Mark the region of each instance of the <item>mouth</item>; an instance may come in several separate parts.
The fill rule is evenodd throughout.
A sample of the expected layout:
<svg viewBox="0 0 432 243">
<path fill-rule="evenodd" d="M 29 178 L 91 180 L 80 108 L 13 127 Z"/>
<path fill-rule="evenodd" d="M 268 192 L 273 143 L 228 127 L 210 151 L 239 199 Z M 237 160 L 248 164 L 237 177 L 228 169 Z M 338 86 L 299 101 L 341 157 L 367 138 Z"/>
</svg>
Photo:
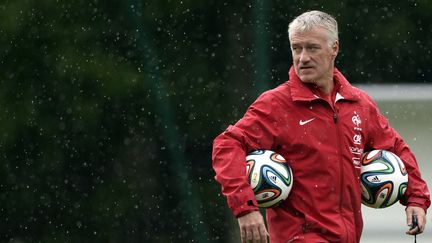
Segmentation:
<svg viewBox="0 0 432 243">
<path fill-rule="evenodd" d="M 312 66 L 302 66 L 298 68 L 301 70 L 309 70 L 313 68 Z"/>
</svg>

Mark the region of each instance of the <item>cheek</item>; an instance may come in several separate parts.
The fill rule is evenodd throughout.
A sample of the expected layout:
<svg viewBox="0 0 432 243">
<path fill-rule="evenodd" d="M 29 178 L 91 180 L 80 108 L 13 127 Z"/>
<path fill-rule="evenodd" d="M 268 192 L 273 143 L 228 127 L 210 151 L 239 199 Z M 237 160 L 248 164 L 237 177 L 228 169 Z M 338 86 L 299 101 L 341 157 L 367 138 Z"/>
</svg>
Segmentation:
<svg viewBox="0 0 432 243">
<path fill-rule="evenodd" d="M 293 65 L 295 69 L 297 69 L 299 64 L 299 59 L 297 59 L 293 58 Z"/>
<path fill-rule="evenodd" d="M 331 56 L 324 56 L 320 57 L 320 63 L 324 65 L 322 66 L 327 66 L 330 62 L 331 64 L 332 59 Z"/>
</svg>

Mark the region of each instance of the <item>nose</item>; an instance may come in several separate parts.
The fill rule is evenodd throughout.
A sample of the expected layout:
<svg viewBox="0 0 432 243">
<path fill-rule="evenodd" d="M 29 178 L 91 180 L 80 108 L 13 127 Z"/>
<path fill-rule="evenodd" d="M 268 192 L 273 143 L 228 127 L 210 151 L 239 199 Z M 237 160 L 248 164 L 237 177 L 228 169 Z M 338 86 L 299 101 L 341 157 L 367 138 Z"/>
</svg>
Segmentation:
<svg viewBox="0 0 432 243">
<path fill-rule="evenodd" d="M 308 53 L 307 54 L 307 50 L 303 49 L 300 54 L 299 57 L 299 61 L 304 63 L 309 61 L 310 59 L 310 57 Z"/>
</svg>

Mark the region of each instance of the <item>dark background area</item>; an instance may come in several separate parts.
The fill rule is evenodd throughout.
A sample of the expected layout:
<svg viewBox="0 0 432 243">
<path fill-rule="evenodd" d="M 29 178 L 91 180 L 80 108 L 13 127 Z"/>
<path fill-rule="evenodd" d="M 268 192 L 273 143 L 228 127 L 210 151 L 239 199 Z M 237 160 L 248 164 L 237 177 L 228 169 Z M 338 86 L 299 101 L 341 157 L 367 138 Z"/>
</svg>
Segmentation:
<svg viewBox="0 0 432 243">
<path fill-rule="evenodd" d="M 38 0 L 0 0 L 0 159 L 0 242 L 225 242 L 237 231 L 225 222 L 232 220 L 211 167 L 212 139 L 242 116 L 249 104 L 263 91 L 286 81 L 291 59 L 286 25 L 296 16 L 307 10 L 318 9 L 332 14 L 339 22 L 341 48 L 336 65 L 353 84 L 386 83 L 431 83 L 431 45 L 432 2 L 424 0 L 414 1 L 328 1 L 323 5 L 308 1 L 201 1 L 195 0 L 173 1 L 124 1 L 78 0 L 70 1 Z"/>
</svg>

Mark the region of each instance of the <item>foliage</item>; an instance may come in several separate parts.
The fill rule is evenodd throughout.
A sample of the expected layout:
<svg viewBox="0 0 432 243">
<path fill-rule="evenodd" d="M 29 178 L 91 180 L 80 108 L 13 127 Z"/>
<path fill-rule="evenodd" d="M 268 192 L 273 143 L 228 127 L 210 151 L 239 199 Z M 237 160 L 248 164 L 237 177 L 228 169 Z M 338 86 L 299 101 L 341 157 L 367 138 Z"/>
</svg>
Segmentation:
<svg viewBox="0 0 432 243">
<path fill-rule="evenodd" d="M 320 9 L 330 12 L 339 20 L 341 47 L 338 65 L 354 83 L 395 82 L 429 82 L 431 78 L 430 59 L 431 4 L 426 1 L 408 1 L 397 3 L 390 1 L 329 1 L 326 5 L 304 1 L 277 1 L 264 5 L 259 1 L 137 1 L 98 1 L 11 0 L 0 3 L 0 58 L 2 68 L 0 98 L 0 152 L 2 160 L 0 171 L 0 210 L 3 220 L 0 229 L 0 241 L 49 242 L 78 242 L 95 240 L 105 242 L 227 241 L 229 226 L 225 223 L 231 219 L 211 169 L 211 140 L 228 125 L 236 121 L 264 87 L 273 87 L 285 81 L 291 61 L 285 26 L 294 17 L 307 9 Z"/>
</svg>

